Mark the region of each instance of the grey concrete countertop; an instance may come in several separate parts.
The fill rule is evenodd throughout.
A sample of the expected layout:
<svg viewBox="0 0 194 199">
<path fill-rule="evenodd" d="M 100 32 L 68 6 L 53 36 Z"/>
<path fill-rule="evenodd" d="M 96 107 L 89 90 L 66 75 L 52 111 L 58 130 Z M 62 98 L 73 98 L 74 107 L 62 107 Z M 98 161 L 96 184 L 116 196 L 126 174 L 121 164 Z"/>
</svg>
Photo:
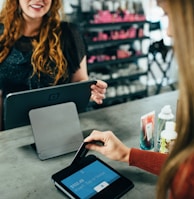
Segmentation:
<svg viewBox="0 0 194 199">
<path fill-rule="evenodd" d="M 55 199 L 66 198 L 66 196 L 57 190 L 51 180 L 51 175 L 64 168 L 70 164 L 75 154 L 74 152 L 58 157 L 43 161 L 39 160 L 35 151 L 31 146 L 34 141 L 32 134 L 31 126 L 23 127 L 0 132 L 0 199 L 10 199 L 14 198 L 21 199 L 48 199 L 50 198 Z M 101 130 L 111 130 L 129 147 L 139 147 L 140 117 L 145 114 L 154 110 L 157 116 L 163 106 L 167 104 L 171 105 L 174 114 L 176 114 L 176 107 L 178 96 L 178 91 L 166 93 L 150 97 L 113 106 L 84 113 L 79 115 L 81 127 L 85 137 L 94 129 Z M 157 181 L 157 177 L 140 169 L 134 167 L 130 167 L 124 163 L 109 160 L 99 154 L 94 154 L 106 162 L 118 171 L 129 178 L 134 182 L 135 187 L 121 198 L 126 199 L 130 198 L 135 199 L 150 199 L 155 198 L 155 186 Z"/>
</svg>

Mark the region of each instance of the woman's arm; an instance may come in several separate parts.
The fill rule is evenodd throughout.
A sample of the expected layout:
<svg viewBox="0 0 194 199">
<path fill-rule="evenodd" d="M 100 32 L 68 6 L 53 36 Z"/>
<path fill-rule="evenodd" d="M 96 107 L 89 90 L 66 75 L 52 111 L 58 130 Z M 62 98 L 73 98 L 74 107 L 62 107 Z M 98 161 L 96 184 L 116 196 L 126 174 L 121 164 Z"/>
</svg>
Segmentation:
<svg viewBox="0 0 194 199">
<path fill-rule="evenodd" d="M 112 132 L 113 131 L 100 131 L 94 130 L 89 136 L 84 139 L 84 141 L 90 143 L 86 145 L 86 148 L 96 151 L 102 154 L 108 158 L 114 160 L 128 163 L 131 149 L 124 145 Z M 103 143 L 103 145 L 101 145 L 95 144 L 95 141 L 99 141 Z"/>
<path fill-rule="evenodd" d="M 133 148 L 129 148 L 125 145 L 110 131 L 105 131 L 103 132 L 94 130 L 84 141 L 90 143 L 85 146 L 90 150 L 94 150 L 104 155 L 108 158 L 114 160 L 128 163 L 131 166 L 135 166 L 139 168 L 143 169 L 156 175 L 158 175 L 164 162 L 166 159 L 167 155 L 156 152 L 147 151 Z M 103 145 L 99 145 L 91 143 L 94 141 L 100 141 L 104 143 Z"/>
<path fill-rule="evenodd" d="M 85 55 L 80 63 L 80 67 L 72 76 L 72 80 L 70 81 L 74 82 L 85 81 L 89 79 L 88 77 L 87 68 L 86 57 Z"/>
<path fill-rule="evenodd" d="M 151 173 L 157 175 L 159 175 L 161 168 L 167 157 L 167 155 L 162 153 L 149 151 L 145 150 L 143 150 L 132 148 L 130 152 L 129 161 L 129 165 L 131 166 L 135 166 Z"/>
<path fill-rule="evenodd" d="M 77 25 L 70 23 L 66 23 L 64 22 L 60 25 L 62 25 L 62 33 L 63 37 L 62 38 L 70 38 L 67 42 L 65 39 L 62 40 L 63 46 L 63 50 L 64 52 L 68 51 L 70 53 L 64 53 L 65 57 L 67 58 L 70 63 L 71 69 L 71 82 L 74 82 L 85 81 L 89 79 L 87 69 L 87 65 L 86 50 L 84 41 L 82 35 L 77 26 Z M 96 84 L 91 86 L 91 100 L 95 101 L 98 104 L 102 104 L 104 97 L 105 99 L 105 94 L 107 86 L 106 82 L 99 80 L 98 79 Z M 67 49 L 64 47 L 68 46 Z M 69 40 L 72 42 L 68 42 Z M 64 44 L 65 42 L 66 41 L 66 44 Z M 74 49 L 73 51 L 71 50 Z"/>
<path fill-rule="evenodd" d="M 107 83 L 103 81 L 99 80 L 97 80 L 97 83 L 91 86 L 91 100 L 95 101 L 98 104 L 102 104 L 105 97 L 106 90 L 107 86 Z M 85 81 L 89 79 L 88 77 L 87 70 L 86 57 L 85 55 L 80 64 L 80 68 L 73 74 L 72 78 L 72 82 Z"/>
</svg>

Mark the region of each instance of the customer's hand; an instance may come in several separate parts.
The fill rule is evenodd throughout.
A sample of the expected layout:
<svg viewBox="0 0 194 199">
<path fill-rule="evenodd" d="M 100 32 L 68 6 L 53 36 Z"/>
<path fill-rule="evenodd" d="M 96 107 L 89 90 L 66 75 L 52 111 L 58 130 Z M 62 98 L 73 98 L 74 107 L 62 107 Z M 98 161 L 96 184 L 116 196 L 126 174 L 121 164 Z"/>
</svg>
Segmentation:
<svg viewBox="0 0 194 199">
<path fill-rule="evenodd" d="M 97 80 L 97 83 L 92 85 L 91 88 L 91 100 L 95 101 L 98 104 L 102 104 L 103 102 L 103 100 L 105 97 L 106 90 L 108 85 L 107 84 L 107 83 L 101 80 Z"/>
<path fill-rule="evenodd" d="M 103 145 L 100 145 L 91 143 L 86 145 L 86 148 L 92 150 L 96 151 L 104 155 L 108 158 L 113 160 L 125 162 L 129 163 L 130 148 L 129 148 L 122 143 L 111 131 L 106 131 L 102 132 L 100 131 L 94 130 L 89 136 L 84 139 L 84 142 L 91 142 L 98 141 L 103 142 Z"/>
</svg>

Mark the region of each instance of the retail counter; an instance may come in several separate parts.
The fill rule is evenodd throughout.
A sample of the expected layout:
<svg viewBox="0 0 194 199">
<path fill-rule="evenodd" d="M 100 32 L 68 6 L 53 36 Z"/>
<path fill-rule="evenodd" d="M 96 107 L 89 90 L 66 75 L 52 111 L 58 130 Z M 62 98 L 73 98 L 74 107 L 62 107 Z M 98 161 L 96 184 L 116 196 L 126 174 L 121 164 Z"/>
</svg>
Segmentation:
<svg viewBox="0 0 194 199">
<path fill-rule="evenodd" d="M 56 189 L 50 179 L 51 175 L 69 165 L 74 157 L 75 153 L 71 153 L 58 157 L 43 161 L 39 160 L 34 150 L 30 145 L 34 142 L 30 125 L 26 127 L 18 128 L 1 132 L 0 133 L 0 198 L 5 199 L 19 198 L 22 199 L 61 199 L 66 197 Z M 84 136 L 87 136 L 93 129 L 104 130 L 112 130 L 124 143 L 130 147 L 139 147 L 140 117 L 149 112 L 155 110 L 156 114 L 157 115 L 162 107 L 167 104 L 171 105 L 174 114 L 176 114 L 176 105 L 178 97 L 178 92 L 176 91 L 167 93 L 117 105 L 110 107 L 80 114 L 80 121 Z M 132 180 L 135 186 L 135 187 L 121 198 L 126 199 L 130 198 L 135 199 L 148 199 L 155 198 L 155 187 L 157 180 L 156 176 L 134 167 L 129 167 L 127 164 L 110 160 L 95 152 L 95 154 L 109 164 L 118 171 Z"/>
</svg>

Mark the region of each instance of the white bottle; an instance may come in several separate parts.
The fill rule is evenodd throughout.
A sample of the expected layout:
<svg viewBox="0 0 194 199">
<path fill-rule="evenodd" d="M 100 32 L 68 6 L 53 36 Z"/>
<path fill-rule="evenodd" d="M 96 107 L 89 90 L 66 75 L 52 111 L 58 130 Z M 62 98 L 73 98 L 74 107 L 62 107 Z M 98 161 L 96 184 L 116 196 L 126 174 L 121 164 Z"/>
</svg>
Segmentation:
<svg viewBox="0 0 194 199">
<path fill-rule="evenodd" d="M 177 136 L 177 132 L 175 130 L 175 122 L 171 121 L 167 121 L 166 124 L 165 129 L 161 132 L 160 147 L 160 152 L 163 153 L 170 153 L 173 147 L 174 143 L 175 139 L 176 141 Z"/>
<path fill-rule="evenodd" d="M 160 149 L 160 141 L 161 133 L 164 129 L 167 121 L 172 121 L 174 120 L 174 116 L 172 112 L 171 106 L 169 105 L 165 105 L 161 110 L 161 111 L 158 115 L 157 131 L 156 132 L 156 151 L 159 151 Z"/>
</svg>

